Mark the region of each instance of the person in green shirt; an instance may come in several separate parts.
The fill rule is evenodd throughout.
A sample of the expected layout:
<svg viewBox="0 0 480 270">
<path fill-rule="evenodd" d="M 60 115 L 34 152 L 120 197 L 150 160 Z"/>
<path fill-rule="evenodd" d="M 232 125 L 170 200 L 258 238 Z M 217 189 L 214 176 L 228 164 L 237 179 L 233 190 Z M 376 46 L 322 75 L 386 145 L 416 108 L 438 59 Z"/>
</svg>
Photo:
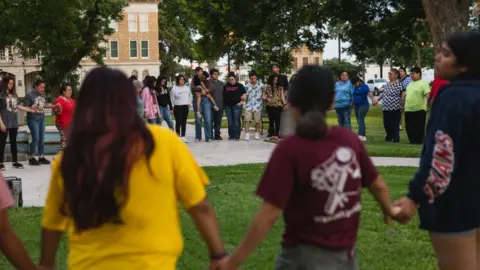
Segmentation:
<svg viewBox="0 0 480 270">
<path fill-rule="evenodd" d="M 416 67 L 411 69 L 410 74 L 412 81 L 406 88 L 406 95 L 404 104 L 406 133 L 409 139 L 410 144 L 423 144 L 425 134 L 425 130 L 427 106 L 427 101 L 431 90 L 428 82 L 421 80 L 422 72 L 420 68 Z"/>
</svg>

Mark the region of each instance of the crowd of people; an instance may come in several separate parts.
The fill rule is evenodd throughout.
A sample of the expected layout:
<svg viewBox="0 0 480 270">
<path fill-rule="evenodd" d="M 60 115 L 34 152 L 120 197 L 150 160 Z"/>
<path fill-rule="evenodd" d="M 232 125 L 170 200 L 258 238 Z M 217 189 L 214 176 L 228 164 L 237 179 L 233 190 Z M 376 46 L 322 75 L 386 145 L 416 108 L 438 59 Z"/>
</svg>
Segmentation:
<svg viewBox="0 0 480 270">
<path fill-rule="evenodd" d="M 408 195 L 394 202 L 390 199 L 388 187 L 373 164 L 361 140 L 348 128 L 327 125 L 326 115 L 333 105 L 346 126 L 349 102 L 338 102 L 338 87 L 347 89 L 347 77 L 335 85 L 332 72 L 320 66 L 305 66 L 297 73 L 290 86 L 288 97 L 289 108 L 296 123 L 295 134 L 284 138 L 276 147 L 260 180 L 256 193 L 263 201 L 247 233 L 236 249 L 229 255 L 223 244 L 214 209 L 208 201 L 205 188 L 209 183 L 208 177 L 176 133 L 155 125 L 146 125 L 137 102 L 140 89 L 121 72 L 103 67 L 92 70 L 87 76 L 82 86 L 64 150 L 53 160 L 51 180 L 43 215 L 40 259 L 38 267 L 31 261 L 8 220 L 6 209 L 13 204 L 4 181 L 0 181 L 0 248 L 17 268 L 49 270 L 54 269 L 57 249 L 64 233 L 68 234 L 69 269 L 155 269 L 174 270 L 183 247 L 178 202 L 182 203 L 205 242 L 209 252 L 209 269 L 220 270 L 238 269 L 263 241 L 279 217 L 283 214 L 285 231 L 275 269 L 358 269 L 356 247 L 361 208 L 361 188 L 367 188 L 379 204 L 387 224 L 393 219 L 403 224 L 409 223 L 418 211 L 421 229 L 428 230 L 439 268 L 443 270 L 476 270 L 480 265 L 480 200 L 476 193 L 480 188 L 476 170 L 480 161 L 479 126 L 480 106 L 480 32 L 461 32 L 447 38 L 435 60 L 436 75 L 450 82 L 441 88 L 432 105 L 419 168 L 407 188 Z M 225 88 L 232 92 L 224 96 L 223 106 L 241 106 L 246 91 L 230 79 Z M 425 108 L 415 102 L 427 92 L 421 84 L 409 88 L 421 75 L 413 68 L 406 96 L 412 88 L 417 95 L 407 111 L 416 114 Z M 402 97 L 397 72 L 390 71 L 391 92 Z M 179 76 L 174 103 L 192 94 L 184 88 Z M 284 102 L 282 95 L 265 93 L 271 107 Z M 200 113 L 205 118 L 207 96 L 201 92 Z M 280 89 L 280 80 L 272 79 L 272 88 Z M 238 130 L 232 126 L 230 135 L 236 138 Z M 36 114 L 39 107 L 30 107 Z M 398 113 L 393 121 L 398 125 Z"/>
</svg>

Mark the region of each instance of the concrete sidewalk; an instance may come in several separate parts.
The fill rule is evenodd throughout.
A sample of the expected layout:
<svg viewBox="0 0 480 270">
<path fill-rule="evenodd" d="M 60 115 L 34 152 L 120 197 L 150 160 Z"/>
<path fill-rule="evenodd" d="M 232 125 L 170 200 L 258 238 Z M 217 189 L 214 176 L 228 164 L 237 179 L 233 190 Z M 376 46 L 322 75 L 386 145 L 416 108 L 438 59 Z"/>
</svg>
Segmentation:
<svg viewBox="0 0 480 270">
<path fill-rule="evenodd" d="M 268 161 L 275 144 L 263 142 L 263 140 L 239 141 L 230 141 L 226 140 L 220 141 L 213 141 L 209 143 L 203 142 L 197 143 L 193 142 L 194 138 L 194 127 L 187 125 L 187 138 L 190 142 L 188 146 L 201 166 L 221 166 L 254 163 L 263 163 Z M 24 202 L 26 206 L 43 206 L 48 187 L 49 180 L 51 175 L 51 170 L 50 166 L 31 167 L 25 164 L 25 169 L 20 170 L 12 168 L 8 162 L 6 166 L 5 176 L 16 176 L 22 178 L 23 182 L 23 190 Z M 402 158 L 374 157 L 372 159 L 376 166 L 408 166 L 417 167 L 419 163 L 419 158 Z M 222 130 L 223 134 L 226 134 L 226 130 Z"/>
</svg>

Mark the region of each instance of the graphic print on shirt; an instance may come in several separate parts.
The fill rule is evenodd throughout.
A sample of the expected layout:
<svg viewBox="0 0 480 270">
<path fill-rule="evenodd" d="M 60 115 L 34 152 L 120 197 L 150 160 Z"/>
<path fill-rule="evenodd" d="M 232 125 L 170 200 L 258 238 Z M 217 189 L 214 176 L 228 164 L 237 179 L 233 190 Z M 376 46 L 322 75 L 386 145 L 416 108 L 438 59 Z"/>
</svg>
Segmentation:
<svg viewBox="0 0 480 270">
<path fill-rule="evenodd" d="M 45 102 L 45 98 L 42 96 L 37 96 L 34 101 L 34 105 L 36 105 L 38 109 L 39 113 L 43 113 L 44 112 Z"/>
<path fill-rule="evenodd" d="M 325 223 L 349 217 L 354 214 L 361 211 L 361 207 L 360 203 L 355 204 L 351 209 L 345 209 L 345 207 L 350 201 L 350 196 L 358 196 L 361 192 L 360 188 L 353 190 L 345 190 L 348 178 L 360 181 L 362 176 L 361 173 L 360 166 L 352 149 L 345 147 L 340 147 L 336 149 L 331 157 L 323 163 L 313 169 L 311 172 L 312 187 L 320 191 L 325 191 L 329 193 L 329 196 L 324 209 L 326 216 L 320 216 L 314 217 L 316 222 Z"/>
<path fill-rule="evenodd" d="M 447 189 L 451 179 L 451 175 L 453 171 L 454 165 L 454 146 L 452 138 L 447 134 L 442 131 L 437 131 L 435 135 L 435 140 L 436 142 L 434 147 L 429 175 L 424 188 L 424 192 L 428 195 L 429 199 L 429 203 L 433 203 L 435 198 L 444 193 Z"/>
<path fill-rule="evenodd" d="M 9 112 L 17 113 L 17 109 L 18 99 L 17 98 L 10 95 L 5 99 L 6 103 L 6 107 Z"/>
</svg>

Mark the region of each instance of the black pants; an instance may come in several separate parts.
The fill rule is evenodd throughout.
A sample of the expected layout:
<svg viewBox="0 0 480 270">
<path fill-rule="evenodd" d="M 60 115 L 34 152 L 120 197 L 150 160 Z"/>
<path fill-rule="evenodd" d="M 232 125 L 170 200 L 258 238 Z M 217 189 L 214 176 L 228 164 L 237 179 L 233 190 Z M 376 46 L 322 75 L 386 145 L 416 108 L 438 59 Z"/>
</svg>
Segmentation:
<svg viewBox="0 0 480 270">
<path fill-rule="evenodd" d="M 7 139 L 7 135 L 9 136 L 10 142 L 10 146 L 13 162 L 17 162 L 18 161 L 17 156 L 17 138 L 18 128 L 10 128 L 5 132 L 1 132 L 0 130 L 0 149 L 1 153 L 0 154 L 0 163 L 4 163 L 4 157 L 5 147 Z"/>
<path fill-rule="evenodd" d="M 186 126 L 189 112 L 189 108 L 188 105 L 178 105 L 174 107 L 175 126 L 175 130 L 178 135 L 182 137 L 185 137 L 186 131 Z"/>
<path fill-rule="evenodd" d="M 408 138 L 411 144 L 423 144 L 425 135 L 426 113 L 425 109 L 420 111 L 410 112 L 405 112 L 405 126 Z"/>
<path fill-rule="evenodd" d="M 399 122 L 401 118 L 401 111 L 399 110 L 395 110 L 393 111 L 383 111 L 383 121 L 384 127 L 386 134 L 386 141 L 399 142 L 400 140 L 400 135 Z"/>
<path fill-rule="evenodd" d="M 213 129 L 212 133 L 214 137 L 215 138 L 216 138 L 220 137 L 221 131 L 221 125 L 224 113 L 223 107 L 222 109 L 221 107 L 219 111 L 212 110 L 212 129 Z"/>
<path fill-rule="evenodd" d="M 266 107 L 269 120 L 269 132 L 271 136 L 279 136 L 280 124 L 281 120 L 281 116 L 283 109 L 283 107 L 278 107 L 268 106 Z M 271 129 L 271 133 L 270 133 L 270 129 Z"/>
</svg>

